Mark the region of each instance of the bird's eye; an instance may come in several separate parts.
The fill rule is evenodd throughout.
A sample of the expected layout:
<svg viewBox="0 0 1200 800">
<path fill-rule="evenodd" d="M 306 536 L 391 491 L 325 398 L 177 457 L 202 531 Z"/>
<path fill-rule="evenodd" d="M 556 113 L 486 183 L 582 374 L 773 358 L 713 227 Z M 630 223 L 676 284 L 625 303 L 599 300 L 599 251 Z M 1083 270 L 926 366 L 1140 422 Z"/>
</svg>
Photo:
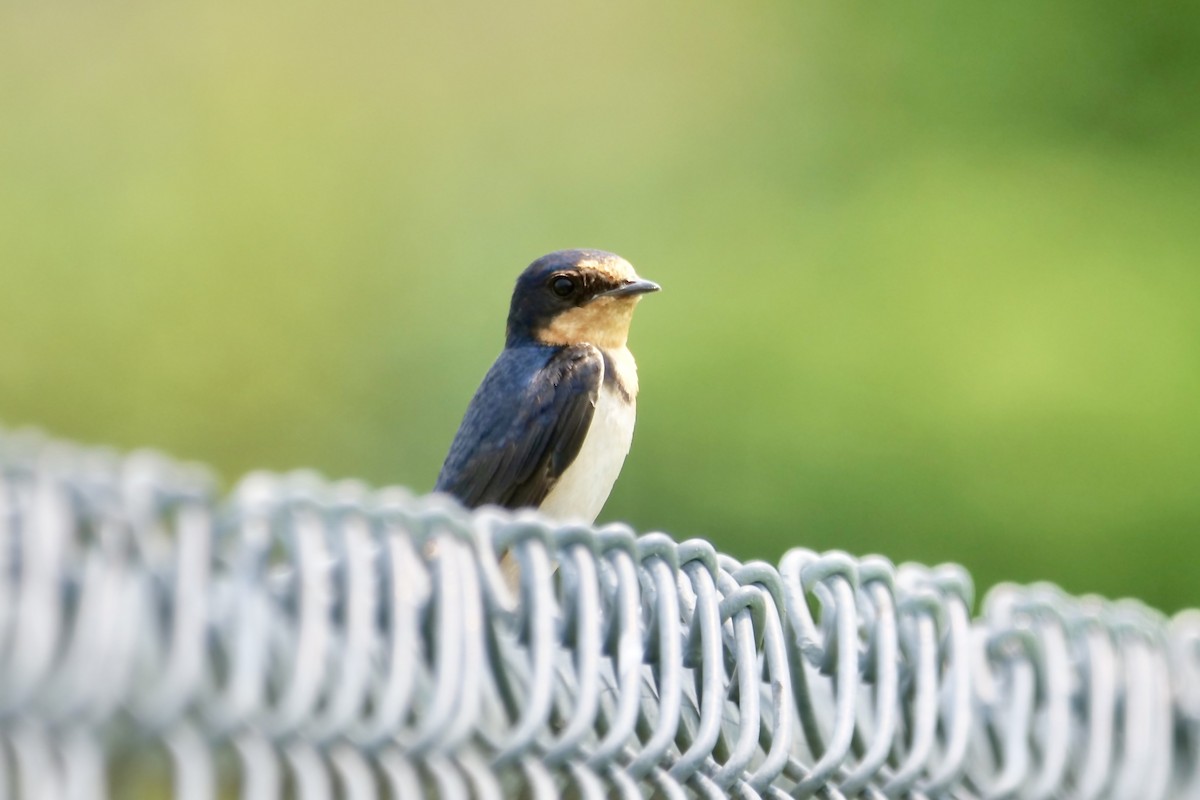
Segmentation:
<svg viewBox="0 0 1200 800">
<path fill-rule="evenodd" d="M 550 286 L 551 290 L 560 298 L 565 298 L 574 292 L 577 284 L 573 278 L 564 275 L 560 275 L 552 279 Z"/>
</svg>

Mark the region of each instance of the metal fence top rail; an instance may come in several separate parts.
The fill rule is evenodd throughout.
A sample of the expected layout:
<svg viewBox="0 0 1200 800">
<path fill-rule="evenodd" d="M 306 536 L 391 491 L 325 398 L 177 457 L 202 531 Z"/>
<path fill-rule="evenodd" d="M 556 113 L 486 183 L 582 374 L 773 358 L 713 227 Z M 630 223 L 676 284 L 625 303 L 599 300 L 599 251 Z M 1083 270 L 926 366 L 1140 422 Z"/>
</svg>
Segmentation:
<svg viewBox="0 0 1200 800">
<path fill-rule="evenodd" d="M 1200 798 L 1200 613 L 1190 610 L 1170 620 L 1138 603 L 1071 597 L 1051 585 L 996 587 L 974 620 L 971 577 L 960 567 L 893 566 L 885 557 L 791 549 L 775 564 L 736 561 L 700 539 L 678 542 L 661 532 L 638 536 L 626 526 L 557 526 L 531 513 L 465 512 L 445 499 L 322 479 L 310 473 L 249 475 L 225 498 L 205 470 L 150 453 L 120 454 L 0 430 L 0 797 L 120 798 L 146 782 L 180 798 L 583 797 L 1015 797 Z M 516 556 L 520 577 L 509 583 L 497 562 L 505 550 Z"/>
</svg>

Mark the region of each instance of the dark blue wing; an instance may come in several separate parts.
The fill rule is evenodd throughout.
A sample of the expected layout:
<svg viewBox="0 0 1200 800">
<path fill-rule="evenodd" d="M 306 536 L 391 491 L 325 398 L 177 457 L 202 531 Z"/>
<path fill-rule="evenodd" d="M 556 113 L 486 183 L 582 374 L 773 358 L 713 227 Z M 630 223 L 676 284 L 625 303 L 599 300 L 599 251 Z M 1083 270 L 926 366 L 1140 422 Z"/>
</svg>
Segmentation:
<svg viewBox="0 0 1200 800">
<path fill-rule="evenodd" d="M 578 453 L 590 426 L 604 372 L 602 353 L 587 344 L 563 347 L 531 346 L 507 348 L 492 366 L 470 404 L 437 480 L 436 490 L 452 494 L 468 507 L 492 504 L 513 508 L 539 505 Z"/>
</svg>

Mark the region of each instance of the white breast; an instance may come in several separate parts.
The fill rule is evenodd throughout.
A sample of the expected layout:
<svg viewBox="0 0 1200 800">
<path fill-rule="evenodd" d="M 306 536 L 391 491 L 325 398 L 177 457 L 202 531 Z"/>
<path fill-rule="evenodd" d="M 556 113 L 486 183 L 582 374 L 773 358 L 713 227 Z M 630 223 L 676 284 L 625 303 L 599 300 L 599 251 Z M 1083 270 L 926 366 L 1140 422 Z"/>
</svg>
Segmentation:
<svg viewBox="0 0 1200 800">
<path fill-rule="evenodd" d="M 618 391 L 602 384 L 593 418 L 579 453 L 556 483 L 539 508 L 544 513 L 556 519 L 592 523 L 605 503 L 616 480 L 631 446 L 634 427 L 636 406 L 633 399 L 627 399 Z"/>
</svg>

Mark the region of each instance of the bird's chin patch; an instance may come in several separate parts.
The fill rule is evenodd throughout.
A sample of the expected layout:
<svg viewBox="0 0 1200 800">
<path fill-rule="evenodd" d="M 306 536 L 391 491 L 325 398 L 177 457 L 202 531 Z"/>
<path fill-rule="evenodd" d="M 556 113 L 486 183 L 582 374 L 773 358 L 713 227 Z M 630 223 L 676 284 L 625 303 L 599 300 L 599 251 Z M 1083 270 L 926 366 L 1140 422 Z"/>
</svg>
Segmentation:
<svg viewBox="0 0 1200 800">
<path fill-rule="evenodd" d="M 602 298 L 582 306 L 561 313 L 538 331 L 536 338 L 545 344 L 566 345 L 585 343 L 592 344 L 604 349 L 625 348 L 632 316 L 638 297 L 623 298 Z"/>
</svg>

